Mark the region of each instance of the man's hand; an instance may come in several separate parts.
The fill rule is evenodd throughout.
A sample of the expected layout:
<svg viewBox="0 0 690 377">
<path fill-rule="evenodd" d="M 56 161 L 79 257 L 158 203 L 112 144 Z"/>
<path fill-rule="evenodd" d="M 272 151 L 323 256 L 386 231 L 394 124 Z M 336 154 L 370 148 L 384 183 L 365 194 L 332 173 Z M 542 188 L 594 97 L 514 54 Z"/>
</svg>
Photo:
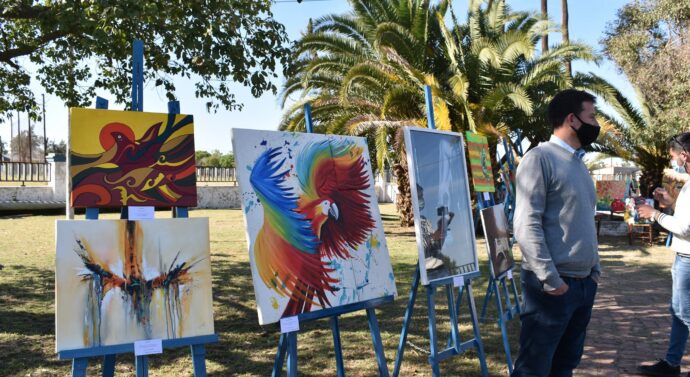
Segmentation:
<svg viewBox="0 0 690 377">
<path fill-rule="evenodd" d="M 554 290 L 550 291 L 546 291 L 547 294 L 554 296 L 560 296 L 564 294 L 568 291 L 569 287 L 566 283 L 563 283 L 561 286 Z"/>
<path fill-rule="evenodd" d="M 648 219 L 652 219 L 655 214 L 656 214 L 657 210 L 650 206 L 645 204 L 642 204 L 638 206 L 637 205 L 636 210 L 641 218 Z"/>
<path fill-rule="evenodd" d="M 670 206 L 672 205 L 674 200 L 673 199 L 666 189 L 659 187 L 654 190 L 653 194 L 655 199 L 661 204 L 665 206 Z"/>
</svg>

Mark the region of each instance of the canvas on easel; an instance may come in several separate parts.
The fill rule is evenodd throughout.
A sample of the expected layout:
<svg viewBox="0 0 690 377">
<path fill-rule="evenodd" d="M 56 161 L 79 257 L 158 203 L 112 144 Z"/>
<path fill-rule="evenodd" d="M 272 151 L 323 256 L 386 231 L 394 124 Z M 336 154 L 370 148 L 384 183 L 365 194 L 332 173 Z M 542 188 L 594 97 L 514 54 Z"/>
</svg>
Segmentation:
<svg viewBox="0 0 690 377">
<path fill-rule="evenodd" d="M 495 279 L 513 268 L 515 264 L 512 252 L 512 246 L 510 242 L 510 235 L 508 229 L 508 221 L 505 213 L 504 203 L 485 208 L 480 210 L 492 275 Z"/>
<path fill-rule="evenodd" d="M 404 130 L 414 211 L 415 226 L 422 284 L 451 277 L 477 272 L 478 268 L 470 196 L 462 135 L 454 133 L 418 128 L 408 127 Z"/>
<path fill-rule="evenodd" d="M 209 257 L 209 240 L 208 219 L 203 218 L 187 219 L 160 219 L 136 221 L 120 220 L 57 220 L 56 265 L 56 350 L 61 351 L 124 344 L 146 339 L 173 339 L 214 334 L 211 268 Z"/>
<path fill-rule="evenodd" d="M 487 138 L 472 132 L 466 132 L 467 146 L 470 164 L 470 168 L 474 190 L 477 192 L 495 192 L 494 180 L 491 161 L 491 157 Z"/>
<path fill-rule="evenodd" d="M 193 117 L 189 115 L 106 110 L 100 109 L 70 108 L 70 148 L 71 206 L 75 208 L 108 208 L 128 206 L 140 206 L 193 207 L 197 205 L 196 176 Z"/>
<path fill-rule="evenodd" d="M 260 325 L 274 323 L 282 318 L 397 295 L 393 273 L 375 193 L 371 164 L 365 139 L 356 137 L 239 129 L 233 129 L 232 136 L 246 225 L 252 274 Z"/>
</svg>

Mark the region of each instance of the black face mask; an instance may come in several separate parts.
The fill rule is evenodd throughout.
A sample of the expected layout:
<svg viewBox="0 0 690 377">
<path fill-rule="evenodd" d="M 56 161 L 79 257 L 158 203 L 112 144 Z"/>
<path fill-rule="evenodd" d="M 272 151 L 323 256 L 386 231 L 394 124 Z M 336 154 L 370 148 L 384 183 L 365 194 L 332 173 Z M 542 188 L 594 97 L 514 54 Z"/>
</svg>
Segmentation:
<svg viewBox="0 0 690 377">
<path fill-rule="evenodd" d="M 575 114 L 573 114 L 581 123 L 580 129 L 575 129 L 574 127 L 570 126 L 576 133 L 576 135 L 581 144 L 582 148 L 584 148 L 592 144 L 598 138 L 600 131 L 600 127 L 592 124 L 587 123 L 583 121 Z"/>
</svg>

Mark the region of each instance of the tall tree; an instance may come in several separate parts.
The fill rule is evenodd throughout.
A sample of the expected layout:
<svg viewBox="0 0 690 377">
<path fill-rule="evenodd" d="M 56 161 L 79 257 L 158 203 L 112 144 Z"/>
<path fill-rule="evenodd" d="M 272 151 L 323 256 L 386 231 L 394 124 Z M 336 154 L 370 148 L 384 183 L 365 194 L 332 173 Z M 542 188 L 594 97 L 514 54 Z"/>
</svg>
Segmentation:
<svg viewBox="0 0 690 377">
<path fill-rule="evenodd" d="M 604 52 L 630 80 L 637 93 L 641 107 L 641 113 L 645 115 L 645 127 L 626 128 L 624 135 L 628 145 L 646 149 L 650 148 L 649 152 L 640 151 L 631 157 L 634 162 L 639 162 L 651 155 L 654 162 L 641 167 L 644 173 L 642 187 L 660 184 L 664 166 L 668 164 L 665 143 L 672 135 L 690 129 L 690 56 L 690 3 L 686 1 L 668 0 L 636 0 L 620 8 L 616 20 L 608 25 L 603 40 Z"/>
<path fill-rule="evenodd" d="M 541 15 L 544 20 L 548 19 L 548 0 L 541 0 Z M 547 31 L 543 34 L 541 42 L 542 49 L 542 53 L 546 53 L 547 52 L 549 48 L 548 41 L 548 31 Z"/>
<path fill-rule="evenodd" d="M 44 157 L 41 139 L 32 130 L 30 135 L 28 130 L 22 130 L 20 134 L 15 136 L 10 142 L 11 153 L 10 157 L 12 161 L 29 162 L 40 162 L 44 161 Z"/>
<path fill-rule="evenodd" d="M 568 4 L 568 0 L 561 0 L 562 10 L 562 44 L 570 44 L 569 35 L 569 17 Z M 570 77 L 572 77 L 572 65 L 570 60 L 566 58 L 565 63 L 566 74 Z"/>
<path fill-rule="evenodd" d="M 190 78 L 195 82 L 195 96 L 209 100 L 206 104 L 209 111 L 222 107 L 232 110 L 241 108 L 234 94 L 234 82 L 249 87 L 255 97 L 266 91 L 277 92 L 272 80 L 276 76 L 277 63 L 286 64 L 287 48 L 282 45 L 288 40 L 283 26 L 272 18 L 270 0 L 193 1 L 172 3 L 162 0 L 140 1 L 128 0 L 78 1 L 28 1 L 0 0 L 0 123 L 11 109 L 30 112 L 33 119 L 38 117 L 37 101 L 29 87 L 33 80 L 37 80 L 48 92 L 64 100 L 68 106 L 80 106 L 90 104 L 97 90 L 105 90 L 113 94 L 117 102 L 129 105 L 131 61 L 131 43 L 135 38 L 145 41 L 145 81 L 162 89 L 170 100 L 175 99 L 174 77 Z"/>
<path fill-rule="evenodd" d="M 449 2 L 442 1 L 433 6 L 424 0 L 388 0 L 352 1 L 353 13 L 346 15 L 330 15 L 314 21 L 313 32 L 304 35 L 295 45 L 293 65 L 289 70 L 283 92 L 283 101 L 294 94 L 299 98 L 286 110 L 281 128 L 289 130 L 304 129 L 303 103 L 310 101 L 315 128 L 321 132 L 366 135 L 370 140 L 376 167 L 391 166 L 396 173 L 399 182 L 405 182 L 406 168 L 399 129 L 407 125 L 427 126 L 422 86 L 431 85 L 433 96 L 436 128 L 457 131 L 471 130 L 489 135 L 492 143 L 496 143 L 496 136 L 521 128 L 528 137 L 536 143 L 548 137 L 548 128 L 540 113 L 557 90 L 574 84 L 563 73 L 564 58 L 594 60 L 591 48 L 576 44 L 555 46 L 545 54 L 537 55 L 536 50 L 542 35 L 551 28 L 549 21 L 536 18 L 527 13 L 511 12 L 503 0 L 470 2 L 467 24 L 459 24 Z M 398 209 L 407 224 L 409 187 L 401 183 Z"/>
</svg>

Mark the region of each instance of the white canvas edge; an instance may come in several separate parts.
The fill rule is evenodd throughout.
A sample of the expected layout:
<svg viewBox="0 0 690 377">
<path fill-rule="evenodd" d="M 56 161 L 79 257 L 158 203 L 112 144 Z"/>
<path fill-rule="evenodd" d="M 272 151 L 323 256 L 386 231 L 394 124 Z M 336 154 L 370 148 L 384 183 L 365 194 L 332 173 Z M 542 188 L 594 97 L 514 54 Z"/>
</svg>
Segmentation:
<svg viewBox="0 0 690 377">
<path fill-rule="evenodd" d="M 416 238 L 416 242 L 418 251 L 418 261 L 421 281 L 423 285 L 427 285 L 436 280 L 443 280 L 458 276 L 465 276 L 479 272 L 479 267 L 476 243 L 476 239 L 474 223 L 474 217 L 470 213 L 470 228 L 473 240 L 471 246 L 474 257 L 475 267 L 475 271 L 453 275 L 442 278 L 429 281 L 426 273 L 426 269 L 423 263 L 424 257 L 424 251 L 421 227 L 421 220 L 418 210 L 419 206 L 416 186 L 417 180 L 413 163 L 411 139 L 411 132 L 424 132 L 459 137 L 463 153 L 462 162 L 466 178 L 465 184 L 468 201 L 468 208 L 472 209 L 469 186 L 469 181 L 466 158 L 464 154 L 465 150 L 465 141 L 462 134 L 454 132 L 426 129 L 425 128 L 407 126 L 403 128 L 408 165 L 409 180 L 412 199 Z"/>
</svg>

